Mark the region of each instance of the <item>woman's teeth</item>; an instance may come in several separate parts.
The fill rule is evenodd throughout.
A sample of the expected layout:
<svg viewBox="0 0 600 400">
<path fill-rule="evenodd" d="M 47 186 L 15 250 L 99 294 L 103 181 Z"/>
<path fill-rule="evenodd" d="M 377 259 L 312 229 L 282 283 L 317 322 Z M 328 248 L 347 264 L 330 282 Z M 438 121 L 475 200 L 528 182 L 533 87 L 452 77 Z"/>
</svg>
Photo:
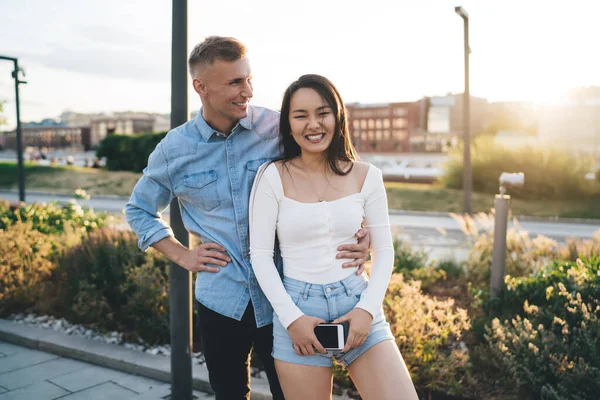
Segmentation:
<svg viewBox="0 0 600 400">
<path fill-rule="evenodd" d="M 309 140 L 313 141 L 322 139 L 324 136 L 324 134 L 316 134 L 314 135 L 310 135 L 306 136 L 308 140 Z"/>
</svg>

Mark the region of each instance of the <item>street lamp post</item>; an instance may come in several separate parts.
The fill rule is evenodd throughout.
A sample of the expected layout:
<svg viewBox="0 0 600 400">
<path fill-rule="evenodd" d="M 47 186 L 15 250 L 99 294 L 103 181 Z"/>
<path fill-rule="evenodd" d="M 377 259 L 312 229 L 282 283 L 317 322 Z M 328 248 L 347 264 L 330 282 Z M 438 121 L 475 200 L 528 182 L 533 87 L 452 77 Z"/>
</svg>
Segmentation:
<svg viewBox="0 0 600 400">
<path fill-rule="evenodd" d="M 464 148 L 463 159 L 463 190 L 464 194 L 463 207 L 465 213 L 471 213 L 472 178 L 471 159 L 471 154 L 470 150 L 471 146 L 470 133 L 470 100 L 469 77 L 469 56 L 470 52 L 469 41 L 469 17 L 467 12 L 462 7 L 458 6 L 454 11 L 463 19 L 464 25 L 464 83 L 463 106 L 463 144 Z"/>
<path fill-rule="evenodd" d="M 24 202 L 25 200 L 25 179 L 23 161 L 22 131 L 20 117 L 19 84 L 25 84 L 28 82 L 19 80 L 19 72 L 23 73 L 23 77 L 25 75 L 24 70 L 18 66 L 18 59 L 12 57 L 0 56 L 0 60 L 6 60 L 14 62 L 14 70 L 12 73 L 15 83 L 15 93 L 17 126 L 16 131 L 16 144 L 17 158 L 18 166 L 17 164 L 19 191 L 19 201 Z"/>
<path fill-rule="evenodd" d="M 192 297 L 191 272 L 171 261 L 170 268 L 170 327 L 171 349 L 171 399 L 184 400 L 192 400 L 192 324 Z M 172 0 L 172 50 L 171 73 L 171 110 L 170 121 L 172 129 L 185 123 L 188 117 L 187 80 L 187 0 Z M 178 199 L 174 198 L 170 205 L 170 223 L 176 239 L 184 246 L 189 247 L 189 235 L 183 223 Z"/>
</svg>

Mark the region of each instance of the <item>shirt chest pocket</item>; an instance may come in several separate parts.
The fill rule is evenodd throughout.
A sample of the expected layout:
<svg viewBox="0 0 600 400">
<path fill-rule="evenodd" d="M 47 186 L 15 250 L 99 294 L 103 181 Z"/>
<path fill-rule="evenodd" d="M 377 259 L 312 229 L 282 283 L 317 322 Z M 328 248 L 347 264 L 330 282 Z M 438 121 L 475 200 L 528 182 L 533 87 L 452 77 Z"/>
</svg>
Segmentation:
<svg viewBox="0 0 600 400">
<path fill-rule="evenodd" d="M 208 171 L 184 175 L 183 180 L 186 196 L 190 202 L 197 205 L 203 209 L 209 211 L 214 209 L 220 205 L 220 198 L 218 192 L 217 172 L 213 170 Z"/>
<path fill-rule="evenodd" d="M 264 158 L 256 160 L 248 161 L 246 165 L 247 166 L 248 174 L 248 193 L 250 193 L 252 188 L 252 186 L 258 170 L 260 166 L 267 162 L 272 160 L 272 158 Z"/>
</svg>

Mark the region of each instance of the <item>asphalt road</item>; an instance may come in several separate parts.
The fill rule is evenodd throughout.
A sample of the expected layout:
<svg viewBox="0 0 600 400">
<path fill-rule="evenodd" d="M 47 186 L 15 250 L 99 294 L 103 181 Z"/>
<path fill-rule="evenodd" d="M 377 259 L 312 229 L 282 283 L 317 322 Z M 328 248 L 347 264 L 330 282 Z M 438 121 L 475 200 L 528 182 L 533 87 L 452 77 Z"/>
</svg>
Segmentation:
<svg viewBox="0 0 600 400">
<path fill-rule="evenodd" d="M 435 213 L 419 215 L 413 213 L 394 210 L 390 212 L 390 220 L 395 231 L 399 237 L 409 241 L 414 246 L 425 248 L 433 259 L 447 258 L 464 259 L 468 253 L 467 241 L 460 228 L 459 223 L 449 216 Z M 521 228 L 529 232 L 532 237 L 539 235 L 545 235 L 562 243 L 568 237 L 585 238 L 591 238 L 596 231 L 600 230 L 600 223 L 596 224 L 564 222 L 550 221 L 532 221 L 528 220 L 518 222 Z M 128 199 L 124 198 L 95 197 L 89 200 L 77 200 L 81 204 L 99 210 L 121 214 Z M 73 197 L 30 192 L 26 194 L 26 201 L 31 202 L 46 202 L 53 201 L 66 202 Z M 0 198 L 16 202 L 19 196 L 13 191 L 0 191 Z M 163 214 L 168 219 L 168 211 Z M 514 227 L 512 221 L 508 227 Z M 122 227 L 126 228 L 124 221 Z"/>
</svg>

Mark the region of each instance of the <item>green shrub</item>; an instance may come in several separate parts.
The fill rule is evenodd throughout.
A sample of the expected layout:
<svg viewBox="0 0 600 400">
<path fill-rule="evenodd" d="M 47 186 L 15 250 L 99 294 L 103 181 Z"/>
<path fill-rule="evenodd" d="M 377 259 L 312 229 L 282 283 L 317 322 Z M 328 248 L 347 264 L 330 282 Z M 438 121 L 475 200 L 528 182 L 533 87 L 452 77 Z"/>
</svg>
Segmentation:
<svg viewBox="0 0 600 400">
<path fill-rule="evenodd" d="M 51 308 L 57 313 L 63 314 L 69 321 L 84 324 L 103 331 L 118 330 L 130 336 L 138 336 L 149 342 L 168 342 L 168 322 L 167 277 L 166 272 L 167 260 L 153 251 L 145 253 L 138 249 L 136 236 L 130 231 L 120 231 L 113 229 L 106 228 L 90 232 L 80 244 L 69 249 L 60 257 L 52 278 L 57 301 Z"/>
<path fill-rule="evenodd" d="M 464 333 L 470 329 L 470 323 L 466 310 L 456 307 L 452 299 L 441 301 L 422 294 L 419 281 L 409 281 L 405 282 L 401 274 L 394 274 L 390 282 L 384 303 L 384 310 L 397 344 L 418 389 L 423 392 L 453 394 L 464 393 L 471 383 L 470 364 L 468 353 L 460 341 Z"/>
<path fill-rule="evenodd" d="M 504 316 L 511 315 L 510 319 L 494 319 L 487 328 L 485 337 L 494 360 L 508 382 L 530 398 L 553 399 L 597 399 L 600 388 L 600 260 L 596 258 L 590 261 L 556 262 L 531 277 L 514 278 L 506 277 L 507 286 L 502 304 Z"/>
<path fill-rule="evenodd" d="M 55 253 L 54 239 L 33 229 L 31 223 L 18 222 L 5 229 L 0 229 L 0 315 L 4 316 L 16 311 L 21 311 L 34 304 L 40 296 L 43 282 L 50 276 L 54 267 L 53 260 Z"/>
<path fill-rule="evenodd" d="M 28 204 L 22 203 L 11 207 L 8 201 L 0 201 L 0 229 L 5 229 L 19 221 L 30 223 L 32 228 L 42 233 L 51 234 L 64 233 L 66 225 L 73 228 L 79 228 L 84 231 L 88 231 L 105 226 L 111 221 L 111 217 L 105 213 L 97 213 L 87 207 L 83 207 L 74 200 L 70 200 L 67 204 L 61 205 L 55 202 L 47 203 L 32 203 Z"/>
<path fill-rule="evenodd" d="M 427 252 L 424 249 L 414 250 L 409 242 L 398 239 L 395 239 L 393 243 L 395 256 L 394 265 L 394 273 L 404 273 L 425 267 L 429 264 L 429 260 Z"/>
<path fill-rule="evenodd" d="M 440 260 L 436 263 L 436 267 L 440 270 L 445 272 L 447 278 L 453 279 L 457 279 L 464 275 L 464 264 L 453 259 L 448 258 Z"/>
<path fill-rule="evenodd" d="M 393 273 L 402 273 L 407 278 L 421 281 L 421 288 L 427 290 L 441 280 L 447 280 L 448 274 L 445 268 L 450 268 L 447 264 L 436 264 L 430 261 L 427 252 L 423 249 L 414 250 L 409 242 L 396 239 L 393 241 L 395 255 L 394 268 Z M 462 273 L 454 269 L 452 272 L 454 277 L 459 277 Z"/>
<path fill-rule="evenodd" d="M 163 257 L 156 254 L 147 258 L 144 264 L 130 268 L 127 273 L 126 281 L 121 287 L 121 292 L 126 294 L 126 302 L 120 311 L 123 317 L 122 325 L 127 332 L 136 331 L 138 335 L 148 342 L 153 343 L 168 343 L 170 330 L 169 321 L 169 301 L 168 292 L 169 282 L 166 261 Z"/>
<path fill-rule="evenodd" d="M 528 147 L 516 149 L 505 148 L 495 144 L 489 140 L 475 140 L 471 153 L 473 188 L 476 192 L 497 193 L 499 184 L 498 178 L 502 172 L 524 172 L 526 185 L 519 187 L 510 187 L 509 192 L 513 197 L 528 199 L 570 199 L 582 197 L 589 197 L 600 193 L 600 186 L 597 182 L 585 180 L 585 175 L 592 169 L 593 161 L 592 157 L 576 156 L 559 149 L 541 149 Z M 462 188 L 462 149 L 451 154 L 451 158 L 444 166 L 445 171 L 440 180 L 445 187 L 452 188 Z"/>
<path fill-rule="evenodd" d="M 105 138 L 99 143 L 97 151 L 97 157 L 105 157 L 107 161 L 106 166 L 108 170 L 124 170 L 136 172 L 141 172 L 147 165 L 148 157 L 162 139 L 166 136 L 167 132 L 160 133 L 148 133 L 134 136 L 128 135 L 110 135 Z"/>
</svg>

